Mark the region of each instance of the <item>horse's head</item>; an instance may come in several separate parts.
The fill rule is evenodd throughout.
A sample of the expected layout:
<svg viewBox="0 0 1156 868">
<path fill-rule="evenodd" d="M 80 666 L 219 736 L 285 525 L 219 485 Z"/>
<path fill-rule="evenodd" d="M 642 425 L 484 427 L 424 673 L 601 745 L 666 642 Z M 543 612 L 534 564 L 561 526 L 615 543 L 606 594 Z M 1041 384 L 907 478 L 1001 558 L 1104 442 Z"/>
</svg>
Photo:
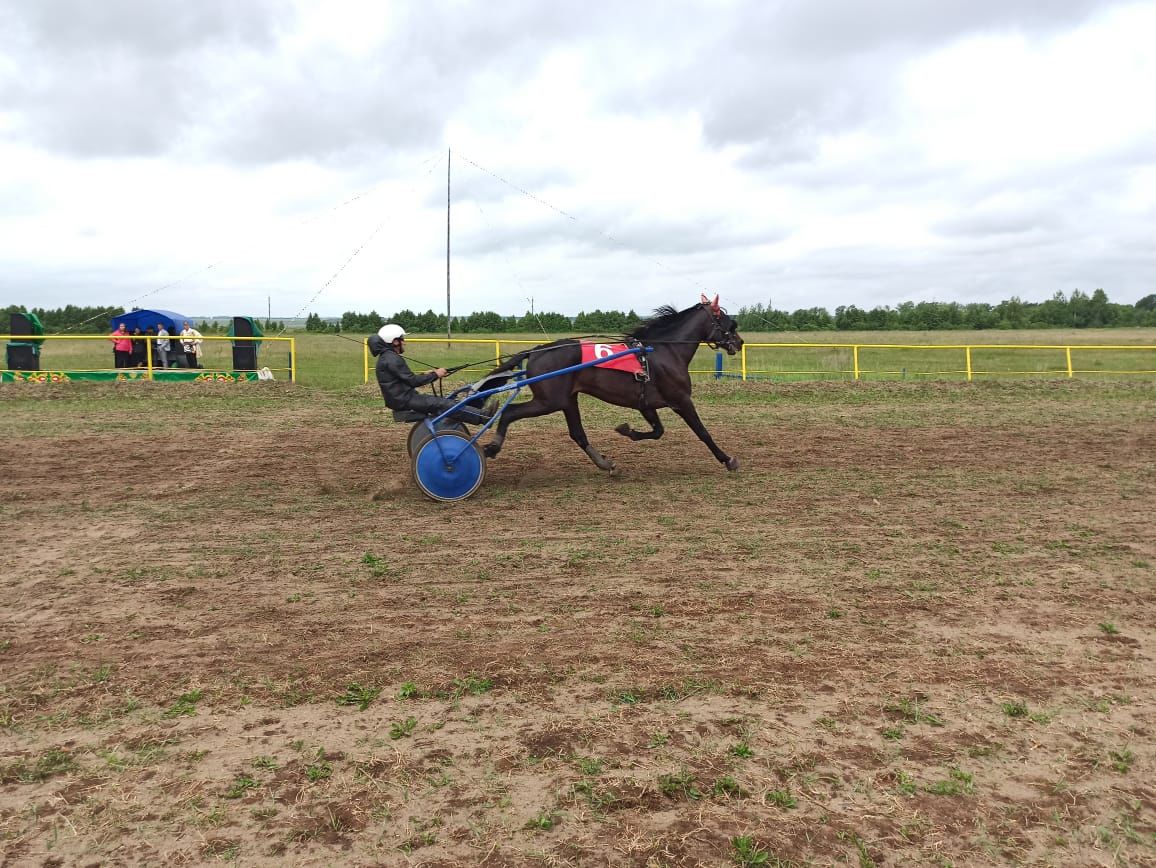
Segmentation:
<svg viewBox="0 0 1156 868">
<path fill-rule="evenodd" d="M 704 293 L 701 297 L 701 303 L 704 309 L 709 312 L 712 321 L 709 335 L 702 340 L 713 349 L 723 348 L 730 356 L 738 353 L 743 344 L 742 338 L 737 333 L 737 321 L 728 315 L 725 310 L 720 307 L 718 294 L 711 301 Z"/>
</svg>

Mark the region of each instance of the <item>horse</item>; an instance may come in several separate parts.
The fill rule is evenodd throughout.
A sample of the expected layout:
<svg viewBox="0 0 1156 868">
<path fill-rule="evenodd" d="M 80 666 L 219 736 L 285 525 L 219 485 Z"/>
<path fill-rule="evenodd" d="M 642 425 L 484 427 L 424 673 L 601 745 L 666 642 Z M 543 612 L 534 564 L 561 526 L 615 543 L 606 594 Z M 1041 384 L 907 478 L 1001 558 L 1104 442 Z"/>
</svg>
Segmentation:
<svg viewBox="0 0 1156 868">
<path fill-rule="evenodd" d="M 656 410 L 670 407 L 684 421 L 728 471 L 738 470 L 739 461 L 725 453 L 715 442 L 701 420 L 691 399 L 692 385 L 688 367 L 701 342 L 734 356 L 743 345 L 735 320 L 720 307 L 717 294 L 712 302 L 703 294 L 701 302 L 679 312 L 669 305 L 660 308 L 639 326 L 623 335 L 628 341 L 654 348 L 647 356 L 649 378 L 640 383 L 631 373 L 594 366 L 531 383 L 532 400 L 512 404 L 502 412 L 492 440 L 483 447 L 487 457 L 494 458 L 500 453 L 510 424 L 522 419 L 563 412 L 570 436 L 600 469 L 612 474 L 617 466 L 591 446 L 581 420 L 577 395 L 582 392 L 614 405 L 637 409 L 652 429 L 640 432 L 624 422 L 614 430 L 633 441 L 661 438 L 664 428 Z M 487 376 L 514 370 L 526 362 L 527 378 L 580 364 L 583 358 L 579 339 L 568 337 L 515 354 Z"/>
</svg>

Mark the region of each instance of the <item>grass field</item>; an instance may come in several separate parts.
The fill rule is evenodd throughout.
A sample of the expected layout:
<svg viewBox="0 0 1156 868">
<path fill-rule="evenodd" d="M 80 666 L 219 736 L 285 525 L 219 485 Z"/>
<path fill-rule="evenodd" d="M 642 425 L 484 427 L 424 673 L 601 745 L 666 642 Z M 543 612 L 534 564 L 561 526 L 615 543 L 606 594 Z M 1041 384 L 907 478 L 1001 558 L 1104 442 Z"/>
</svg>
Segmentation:
<svg viewBox="0 0 1156 868">
<path fill-rule="evenodd" d="M 872 381 L 912 379 L 965 380 L 967 367 L 963 345 L 985 346 L 971 353 L 974 378 L 1066 377 L 1068 360 L 1064 349 L 1000 349 L 1009 345 L 1085 346 L 1072 352 L 1072 370 L 1082 378 L 1122 377 L 1156 378 L 1156 329 L 1101 329 L 1097 330 L 759 333 L 746 334 L 748 379 L 780 382 L 853 379 L 854 363 L 850 347 L 754 346 L 761 343 L 788 344 L 810 343 L 831 344 L 918 345 L 921 349 L 863 347 L 859 353 L 860 379 Z M 340 390 L 361 383 L 364 377 L 363 336 L 295 334 L 299 383 Z M 544 335 L 520 334 L 493 336 L 466 336 L 450 345 L 434 336 L 414 336 L 407 351 L 412 359 L 450 368 L 468 362 L 478 363 L 456 378 L 462 382 L 489 368 L 498 354 L 515 352 L 546 340 Z M 107 340 L 49 340 L 42 351 L 42 368 L 54 370 L 98 369 L 112 366 L 112 353 Z M 260 351 L 260 364 L 270 366 L 279 380 L 288 378 L 289 345 L 266 340 Z M 208 368 L 231 369 L 231 352 L 228 340 L 205 341 L 203 364 Z M 707 378 L 715 371 L 715 353 L 704 346 L 691 367 Z M 742 375 L 741 358 L 724 356 L 724 369 L 729 376 Z M 1092 349 L 1106 346 L 1137 347 L 1133 349 Z M 416 360 L 413 368 L 424 369 Z"/>
<path fill-rule="evenodd" d="M 374 384 L 361 386 L 357 345 L 314 336 L 301 343 L 302 384 L 90 384 L 0 387 L 0 520 L 0 861 L 6 864 L 483 865 L 1149 865 L 1156 862 L 1156 672 L 1151 649 L 1156 637 L 1156 382 L 1148 380 L 699 384 L 695 391 L 705 424 L 744 469 L 728 475 L 676 419 L 661 442 L 628 443 L 611 430 L 631 413 L 584 402 L 590 439 L 620 464 L 618 479 L 597 472 L 554 417 L 516 425 L 477 496 L 453 507 L 423 500 L 408 479 L 404 427 L 388 422 Z"/>
</svg>

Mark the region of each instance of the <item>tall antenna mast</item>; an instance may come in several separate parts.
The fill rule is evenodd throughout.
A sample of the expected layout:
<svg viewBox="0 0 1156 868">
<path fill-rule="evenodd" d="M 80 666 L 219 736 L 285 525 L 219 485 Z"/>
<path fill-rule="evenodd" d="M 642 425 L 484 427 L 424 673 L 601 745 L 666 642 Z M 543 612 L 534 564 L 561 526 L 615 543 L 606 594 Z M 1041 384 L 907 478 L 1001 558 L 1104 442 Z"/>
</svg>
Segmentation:
<svg viewBox="0 0 1156 868">
<path fill-rule="evenodd" d="M 446 232 L 446 304 L 447 326 L 447 342 L 451 341 L 451 297 L 450 264 L 451 239 L 450 232 L 451 173 L 452 148 L 447 150 L 447 209 Z"/>
</svg>

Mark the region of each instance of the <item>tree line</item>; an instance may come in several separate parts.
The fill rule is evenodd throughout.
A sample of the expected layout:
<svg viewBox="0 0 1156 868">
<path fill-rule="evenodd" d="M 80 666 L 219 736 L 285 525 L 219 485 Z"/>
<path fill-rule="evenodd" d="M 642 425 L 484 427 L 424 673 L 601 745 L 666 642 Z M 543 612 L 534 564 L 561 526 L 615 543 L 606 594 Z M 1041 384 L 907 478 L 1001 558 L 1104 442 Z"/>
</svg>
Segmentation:
<svg viewBox="0 0 1156 868">
<path fill-rule="evenodd" d="M 1089 295 L 1076 289 L 1069 297 L 1060 291 L 1044 302 L 1026 302 L 1015 296 L 998 304 L 945 302 L 904 302 L 895 307 L 878 306 L 866 311 L 854 305 L 837 307 L 833 314 L 821 306 L 789 311 L 776 309 L 771 303 L 740 307 L 734 314 L 741 330 L 752 332 L 778 331 L 965 330 L 1135 327 L 1156 326 L 1156 294 L 1148 295 L 1133 305 L 1112 303 L 1101 288 Z M 490 310 L 452 318 L 452 333 L 484 333 L 525 332 L 620 334 L 642 321 L 633 310 L 626 312 L 597 310 L 572 317 L 554 312 L 504 316 Z M 385 318 L 373 310 L 366 314 L 346 311 L 338 322 L 327 322 L 314 313 L 306 325 L 308 331 L 374 332 L 385 322 L 395 322 L 411 333 L 439 334 L 447 331 L 447 317 L 430 310 L 420 314 L 405 308 Z"/>
<path fill-rule="evenodd" d="M 1037 303 L 1024 301 L 1015 296 L 998 304 L 945 302 L 905 302 L 895 307 L 880 307 L 864 310 L 853 305 L 837 307 L 833 315 L 824 308 L 815 307 L 788 312 L 774 309 L 771 304 L 741 308 L 737 316 L 741 329 L 752 331 L 885 330 L 954 330 L 1144 327 L 1156 325 L 1156 294 L 1150 294 L 1133 305 L 1112 303 L 1101 288 L 1089 295 L 1076 289 L 1069 297 L 1059 291 L 1050 299 Z"/>
<path fill-rule="evenodd" d="M 122 306 L 82 306 L 68 305 L 62 308 L 50 309 L 38 307 L 29 308 L 19 305 L 9 305 L 0 310 L 3 320 L 0 324 L 0 333 L 6 332 L 8 325 L 8 316 L 12 313 L 31 313 L 37 316 L 48 334 L 70 331 L 80 334 L 99 332 L 108 327 L 111 319 L 130 311 Z M 212 323 L 203 319 L 193 326 L 203 334 L 227 334 L 229 323 Z M 253 317 L 255 321 L 266 334 L 286 329 L 283 322 Z M 178 330 L 182 324 L 177 323 Z"/>
<path fill-rule="evenodd" d="M 1112 303 L 1101 288 L 1089 295 L 1076 289 L 1069 297 L 1060 291 L 1044 302 L 1026 302 L 1015 296 L 998 304 L 945 302 L 905 302 L 893 307 L 880 305 L 866 311 L 854 305 L 836 307 L 833 314 L 822 306 L 788 311 L 776 309 L 770 301 L 740 308 L 733 314 L 744 332 L 786 331 L 959 330 L 1142 327 L 1156 327 L 1156 293 L 1145 296 L 1133 305 Z M 456 334 L 485 333 L 622 334 L 643 320 L 633 309 L 626 312 L 597 309 L 572 316 L 555 312 L 527 312 L 520 316 L 510 316 L 487 310 L 453 317 L 450 331 Z M 431 310 L 421 313 L 406 309 L 387 315 L 347 311 L 335 322 L 312 312 L 305 321 L 306 331 L 369 334 L 387 322 L 395 322 L 414 334 L 441 334 L 447 332 L 447 317 Z M 123 307 L 70 305 L 54 309 L 10 305 L 2 309 L 5 319 L 0 328 L 7 328 L 7 313 L 29 311 L 37 315 L 48 333 L 92 331 L 104 328 L 111 318 L 127 311 Z M 225 334 L 229 325 L 201 321 L 196 327 L 204 334 Z M 267 334 L 286 329 L 283 321 L 257 320 Z"/>
<path fill-rule="evenodd" d="M 527 312 L 521 316 L 505 316 L 493 311 L 474 312 L 464 316 L 452 317 L 452 333 L 512 333 L 545 332 L 550 334 L 576 331 L 594 334 L 619 334 L 642 320 L 635 311 L 603 311 L 599 309 L 572 316 L 554 312 Z M 423 334 L 439 334 L 447 332 L 447 316 L 430 310 L 420 313 L 405 308 L 385 318 L 374 311 L 367 313 L 345 312 L 339 322 L 326 322 L 314 313 L 306 320 L 306 331 L 339 331 L 362 333 L 375 331 L 387 322 L 397 323 L 408 332 Z"/>
</svg>

